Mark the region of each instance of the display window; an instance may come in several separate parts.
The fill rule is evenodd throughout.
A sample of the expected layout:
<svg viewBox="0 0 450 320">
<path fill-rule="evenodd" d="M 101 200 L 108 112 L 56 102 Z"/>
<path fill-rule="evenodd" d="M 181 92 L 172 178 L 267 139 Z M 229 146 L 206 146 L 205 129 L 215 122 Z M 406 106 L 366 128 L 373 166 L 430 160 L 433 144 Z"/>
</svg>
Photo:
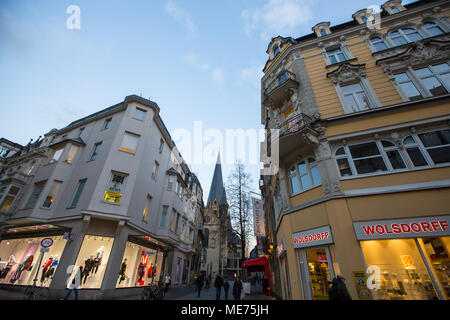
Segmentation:
<svg viewBox="0 0 450 320">
<path fill-rule="evenodd" d="M 435 237 L 433 238 L 425 238 L 419 239 L 419 243 L 423 245 L 425 253 L 429 259 L 429 263 L 433 269 L 435 277 L 439 284 L 445 299 L 450 299 L 450 260 L 449 256 L 450 244 L 450 237 Z"/>
<path fill-rule="evenodd" d="M 332 278 L 332 273 L 330 269 L 331 262 L 326 248 L 320 248 L 316 249 L 312 249 L 306 250 L 306 255 L 310 288 L 313 300 L 328 300 L 328 290 L 330 286 Z"/>
<path fill-rule="evenodd" d="M 117 281 L 116 288 L 123 288 L 148 286 L 155 282 L 158 282 L 160 277 L 161 267 L 163 259 L 163 253 L 153 249 L 130 242 L 127 243 Z"/>
<path fill-rule="evenodd" d="M 77 258 L 76 263 L 75 261 L 76 268 L 73 269 L 75 273 L 79 268 L 77 267 L 82 267 L 81 282 L 80 289 L 97 289 L 101 288 L 102 283 L 111 251 L 114 242 L 114 238 L 101 236 L 85 235 L 84 239 Z"/>
<path fill-rule="evenodd" d="M 19 285 L 32 285 L 36 277 L 36 285 L 48 287 L 52 280 L 59 262 L 59 260 L 64 250 L 66 242 L 61 235 L 54 237 L 44 237 L 3 240 L 0 244 L 0 283 L 4 284 Z M 53 244 L 49 247 L 49 251 L 42 253 L 42 261 L 39 268 L 41 241 L 45 238 L 52 238 Z"/>
<path fill-rule="evenodd" d="M 384 240 L 362 241 L 361 246 L 365 260 L 367 266 L 374 265 L 380 268 L 379 288 L 374 289 L 373 291 L 377 299 L 384 300 L 433 300 L 438 299 L 437 293 L 421 255 L 418 247 L 414 239 L 393 239 L 391 240 Z"/>
</svg>

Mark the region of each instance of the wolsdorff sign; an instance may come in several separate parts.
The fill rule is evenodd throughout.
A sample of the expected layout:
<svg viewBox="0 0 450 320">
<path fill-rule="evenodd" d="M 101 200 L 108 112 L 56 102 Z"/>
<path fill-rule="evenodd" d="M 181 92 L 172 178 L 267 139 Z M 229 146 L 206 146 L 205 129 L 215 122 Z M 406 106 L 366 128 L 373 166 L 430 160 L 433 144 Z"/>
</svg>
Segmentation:
<svg viewBox="0 0 450 320">
<path fill-rule="evenodd" d="M 450 235 L 450 231 L 449 227 L 450 216 L 439 216 L 435 217 L 430 217 L 395 220 L 388 220 L 365 222 L 360 222 L 354 223 L 355 232 L 358 240 L 386 239 L 393 238 L 404 238 L 425 237 L 448 236 Z"/>
<path fill-rule="evenodd" d="M 327 227 L 323 227 L 293 234 L 293 242 L 294 248 L 299 248 L 308 247 L 327 244 L 333 243 L 333 241 L 330 226 L 325 226 Z"/>
</svg>

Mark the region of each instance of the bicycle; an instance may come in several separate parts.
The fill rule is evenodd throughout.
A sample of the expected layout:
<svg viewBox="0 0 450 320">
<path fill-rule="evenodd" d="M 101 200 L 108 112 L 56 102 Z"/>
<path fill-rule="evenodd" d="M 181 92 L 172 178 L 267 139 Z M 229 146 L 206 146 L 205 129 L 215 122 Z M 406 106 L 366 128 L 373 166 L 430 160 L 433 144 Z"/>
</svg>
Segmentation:
<svg viewBox="0 0 450 320">
<path fill-rule="evenodd" d="M 50 289 L 46 287 L 39 287 L 31 285 L 25 289 L 24 296 L 24 300 L 48 300 L 50 295 Z"/>
<path fill-rule="evenodd" d="M 165 294 L 165 288 L 163 284 L 153 284 L 148 287 L 144 289 L 141 295 L 141 299 L 144 300 L 161 300 L 164 298 Z"/>
</svg>

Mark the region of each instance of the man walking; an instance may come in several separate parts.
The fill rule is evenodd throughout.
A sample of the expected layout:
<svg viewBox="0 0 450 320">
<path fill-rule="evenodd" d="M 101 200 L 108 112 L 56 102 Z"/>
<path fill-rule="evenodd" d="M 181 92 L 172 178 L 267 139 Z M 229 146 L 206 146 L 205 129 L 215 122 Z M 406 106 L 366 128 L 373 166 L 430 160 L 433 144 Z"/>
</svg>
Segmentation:
<svg viewBox="0 0 450 320">
<path fill-rule="evenodd" d="M 243 286 L 242 287 L 242 282 L 241 282 L 239 277 L 237 277 L 234 283 L 233 288 L 233 295 L 235 300 L 240 300 L 241 298 L 241 294 Z"/>
<path fill-rule="evenodd" d="M 219 273 L 216 277 L 214 284 L 214 285 L 216 289 L 216 300 L 220 300 L 221 291 L 223 284 L 223 280 Z"/>
<path fill-rule="evenodd" d="M 342 275 L 338 275 L 337 277 L 333 279 L 332 284 L 332 285 L 328 291 L 329 296 L 329 300 L 342 300 L 340 301 L 348 300 L 352 300 L 352 299 L 346 287 L 345 283 L 345 279 Z"/>
<path fill-rule="evenodd" d="M 223 285 L 225 297 L 225 300 L 228 300 L 228 294 L 229 286 L 229 282 L 227 278 L 226 278 Z"/>
<path fill-rule="evenodd" d="M 199 275 L 196 280 L 196 284 L 198 292 L 198 297 L 200 297 L 201 289 L 203 286 L 203 276 L 201 275 Z"/>
</svg>

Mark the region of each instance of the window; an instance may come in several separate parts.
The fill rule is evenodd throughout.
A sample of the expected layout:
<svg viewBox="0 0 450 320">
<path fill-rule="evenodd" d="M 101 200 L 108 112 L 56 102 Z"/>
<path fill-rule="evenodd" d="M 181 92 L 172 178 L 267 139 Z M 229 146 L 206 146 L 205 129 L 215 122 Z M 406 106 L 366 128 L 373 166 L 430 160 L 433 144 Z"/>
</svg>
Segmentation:
<svg viewBox="0 0 450 320">
<path fill-rule="evenodd" d="M 365 174 L 369 173 L 376 172 L 386 171 L 387 169 L 380 152 L 375 142 L 366 143 L 350 146 L 349 149 L 351 155 L 357 172 L 359 174 Z"/>
<path fill-rule="evenodd" d="M 384 41 L 381 37 L 375 37 L 370 40 L 372 44 L 376 51 L 380 51 L 388 49 L 388 47 Z"/>
<path fill-rule="evenodd" d="M 60 149 L 56 149 L 53 153 L 52 158 L 50 161 L 50 163 L 53 163 L 58 161 L 64 149 L 65 148 L 58 148 Z"/>
<path fill-rule="evenodd" d="M 404 139 L 403 144 L 408 155 L 414 167 L 421 167 L 429 165 L 423 154 L 421 148 L 417 142 L 416 141 L 414 137 L 411 136 Z"/>
<path fill-rule="evenodd" d="M 423 98 L 422 94 L 419 91 L 416 86 L 407 73 L 401 73 L 394 75 L 397 83 L 400 87 L 404 94 L 410 101 L 419 100 Z"/>
<path fill-rule="evenodd" d="M 168 210 L 169 207 L 167 206 L 163 206 L 162 208 L 162 212 L 161 216 L 160 225 L 161 228 L 165 227 L 167 214 Z"/>
<path fill-rule="evenodd" d="M 419 134 L 418 136 L 433 162 L 436 164 L 440 164 L 450 162 L 450 129 L 443 130 L 437 131 L 432 132 Z"/>
<path fill-rule="evenodd" d="M 79 148 L 78 146 L 72 145 L 71 146 L 67 155 L 67 157 L 65 161 L 66 162 L 70 164 L 73 160 Z"/>
<path fill-rule="evenodd" d="M 321 36 L 325 36 L 329 34 L 328 33 L 325 29 L 320 29 L 320 34 Z"/>
<path fill-rule="evenodd" d="M 112 120 L 112 118 L 108 118 L 110 119 L 106 119 L 103 125 L 103 128 L 101 129 L 105 130 L 109 128 L 111 124 Z"/>
<path fill-rule="evenodd" d="M 397 46 L 405 44 L 410 42 L 414 42 L 420 40 L 424 39 L 423 38 L 416 29 L 412 28 L 405 28 L 389 33 L 389 37 Z"/>
<path fill-rule="evenodd" d="M 174 230 L 176 234 L 178 231 L 180 216 L 180 214 L 177 214 L 176 219 L 175 226 L 175 230 Z"/>
<path fill-rule="evenodd" d="M 160 142 L 158 150 L 159 150 L 159 153 L 162 153 L 164 145 L 164 140 L 162 139 L 160 139 Z"/>
<path fill-rule="evenodd" d="M 152 176 L 152 178 L 156 180 L 158 172 L 159 166 L 159 164 L 156 160 L 153 167 Z"/>
<path fill-rule="evenodd" d="M 352 112 L 356 112 L 365 110 L 369 109 L 369 104 L 367 96 L 360 83 L 345 86 L 341 86 L 345 99 L 345 101 Z"/>
<path fill-rule="evenodd" d="M 424 27 L 428 30 L 431 35 L 431 36 L 435 36 L 439 35 L 444 34 L 444 32 L 436 23 L 432 22 L 425 22 L 424 25 Z"/>
<path fill-rule="evenodd" d="M 94 145 L 93 151 L 90 158 L 90 161 L 94 161 L 98 155 L 100 151 L 102 144 L 102 142 L 99 142 Z"/>
<path fill-rule="evenodd" d="M 9 210 L 11 206 L 19 192 L 20 188 L 15 186 L 10 186 L 8 191 L 7 191 L 5 196 L 3 200 L 0 204 L 0 211 L 5 211 L 5 212 Z M 0 200 L 2 200 L 3 192 L 0 192 Z"/>
<path fill-rule="evenodd" d="M 85 129 L 86 128 L 80 128 L 78 137 L 81 138 L 83 133 Z"/>
<path fill-rule="evenodd" d="M 52 188 L 50 193 L 47 196 L 42 206 L 44 208 L 49 208 L 51 207 L 53 202 L 60 187 L 61 183 L 60 181 L 54 181 L 54 183 L 53 188 Z"/>
<path fill-rule="evenodd" d="M 392 8 L 391 6 L 391 11 L 393 14 L 401 12 L 400 8 L 399 8 L 395 6 L 393 6 Z"/>
<path fill-rule="evenodd" d="M 25 175 L 30 175 L 32 172 L 36 164 L 36 162 L 37 161 L 33 160 L 28 168 L 25 173 L 27 174 Z"/>
<path fill-rule="evenodd" d="M 447 90 L 445 86 L 450 87 L 450 69 L 449 64 L 446 63 L 438 65 L 424 68 L 420 69 L 414 70 L 415 73 L 423 84 L 430 92 L 433 96 L 437 96 L 442 95 L 447 93 Z"/>
<path fill-rule="evenodd" d="M 149 195 L 147 195 L 146 203 L 143 211 L 142 218 L 143 221 L 146 222 L 148 221 L 148 216 L 152 199 L 153 198 Z"/>
<path fill-rule="evenodd" d="M 405 162 L 404 162 L 402 157 L 400 154 L 399 149 L 396 145 L 391 142 L 387 141 L 382 141 L 382 145 L 385 153 L 393 169 L 394 170 L 401 169 L 405 169 L 406 167 Z"/>
<path fill-rule="evenodd" d="M 78 182 L 78 185 L 75 193 L 71 203 L 69 207 L 71 208 L 75 208 L 76 207 L 81 196 L 83 190 L 86 183 L 87 179 L 83 179 Z"/>
<path fill-rule="evenodd" d="M 123 151 L 130 153 L 135 153 L 137 148 L 140 137 L 141 136 L 137 135 L 131 133 L 125 132 L 123 140 L 121 145 L 120 150 Z"/>
<path fill-rule="evenodd" d="M 273 52 L 273 58 L 275 58 L 280 52 L 280 50 L 277 44 L 275 47 L 274 45 Z"/>
<path fill-rule="evenodd" d="M 334 63 L 342 62 L 347 60 L 341 48 L 336 49 L 327 51 L 327 54 L 331 64 L 336 64 Z"/>
<path fill-rule="evenodd" d="M 175 210 L 173 208 L 172 213 L 172 215 L 169 223 L 169 227 L 171 231 L 176 231 L 174 230 L 175 224 L 175 218 L 177 214 Z"/>
<path fill-rule="evenodd" d="M 290 174 L 290 178 L 292 195 L 294 195 L 321 184 L 321 179 L 320 175 L 316 161 L 312 158 L 308 158 L 303 161 L 299 163 L 291 169 Z"/>
<path fill-rule="evenodd" d="M 34 207 L 42 192 L 44 188 L 45 184 L 45 182 L 39 182 L 41 183 L 36 183 L 28 201 L 25 207 L 25 209 L 27 209 L 34 208 Z"/>
<path fill-rule="evenodd" d="M 147 111 L 146 111 L 142 109 L 136 108 L 135 113 L 133 117 L 133 118 L 138 120 L 143 121 L 145 120 L 145 116 Z"/>
<path fill-rule="evenodd" d="M 107 190 L 105 192 L 103 200 L 109 202 L 116 203 L 120 203 L 125 187 L 125 182 L 128 175 L 120 173 L 114 172 L 112 172 L 111 175 L 110 182 L 109 182 Z"/>
<path fill-rule="evenodd" d="M 11 150 L 3 146 L 0 146 L 0 157 L 2 158 L 6 158 L 6 157 L 9 153 L 10 151 Z"/>
<path fill-rule="evenodd" d="M 366 16 L 362 16 L 361 19 L 362 23 L 365 24 L 368 22 L 368 17 Z"/>
<path fill-rule="evenodd" d="M 175 177 L 171 175 L 168 178 L 168 185 L 167 189 L 168 191 L 172 191 L 173 187 L 173 184 Z"/>
<path fill-rule="evenodd" d="M 340 171 L 341 177 L 351 176 L 353 175 L 346 153 L 345 149 L 342 147 L 336 151 L 336 159 L 339 171 Z"/>
</svg>

